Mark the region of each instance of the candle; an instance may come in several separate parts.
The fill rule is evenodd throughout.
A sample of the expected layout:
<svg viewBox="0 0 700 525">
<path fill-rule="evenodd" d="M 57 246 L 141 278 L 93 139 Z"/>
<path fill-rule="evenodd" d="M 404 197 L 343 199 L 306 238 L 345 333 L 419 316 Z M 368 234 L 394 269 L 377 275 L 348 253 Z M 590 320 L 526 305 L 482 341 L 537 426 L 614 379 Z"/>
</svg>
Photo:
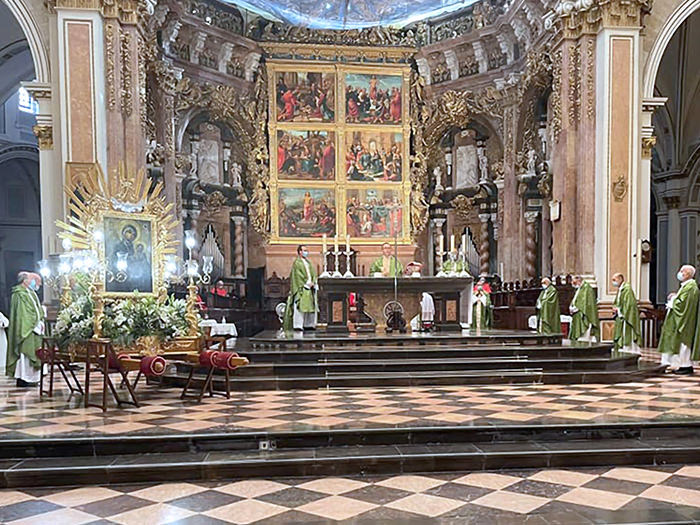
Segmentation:
<svg viewBox="0 0 700 525">
<path fill-rule="evenodd" d="M 338 236 L 337 233 L 334 237 L 334 251 L 336 252 L 340 251 L 338 249 Z"/>
<path fill-rule="evenodd" d="M 346 253 L 349 253 L 350 251 L 350 236 L 348 233 L 346 236 Z"/>
<path fill-rule="evenodd" d="M 325 254 L 327 250 L 327 234 L 324 233 L 322 236 L 323 246 L 323 253 L 325 256 Z"/>
<path fill-rule="evenodd" d="M 451 239 L 450 248 L 451 252 L 455 251 L 455 235 L 453 234 L 451 235 Z"/>
<path fill-rule="evenodd" d="M 467 236 L 465 232 L 462 236 L 462 242 L 461 249 L 462 247 L 462 252 L 466 254 L 467 238 Z"/>
<path fill-rule="evenodd" d="M 444 249 L 444 238 L 442 234 L 440 234 L 439 239 L 439 252 L 442 253 L 444 252 L 443 247 Z"/>
</svg>

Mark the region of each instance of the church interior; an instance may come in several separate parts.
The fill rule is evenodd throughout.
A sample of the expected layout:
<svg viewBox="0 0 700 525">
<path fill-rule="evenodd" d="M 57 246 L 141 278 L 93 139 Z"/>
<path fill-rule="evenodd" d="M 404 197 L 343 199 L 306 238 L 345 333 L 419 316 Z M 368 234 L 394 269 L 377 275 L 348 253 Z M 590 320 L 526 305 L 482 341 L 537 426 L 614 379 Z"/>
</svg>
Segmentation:
<svg viewBox="0 0 700 525">
<path fill-rule="evenodd" d="M 0 19 L 0 524 L 22 524 L 487 524 L 699 523 L 700 517 L 700 294 L 695 270 L 700 262 L 700 0 L 11 0 L 1 0 Z"/>
</svg>

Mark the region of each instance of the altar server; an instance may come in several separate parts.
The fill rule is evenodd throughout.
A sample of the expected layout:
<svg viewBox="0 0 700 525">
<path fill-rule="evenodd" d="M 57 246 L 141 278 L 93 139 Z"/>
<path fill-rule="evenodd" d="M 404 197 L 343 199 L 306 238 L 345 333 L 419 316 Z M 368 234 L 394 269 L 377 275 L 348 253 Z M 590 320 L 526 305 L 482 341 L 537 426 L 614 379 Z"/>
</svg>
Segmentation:
<svg viewBox="0 0 700 525">
<path fill-rule="evenodd" d="M 432 329 L 434 325 L 435 306 L 433 297 L 427 292 L 422 292 L 420 305 L 421 309 L 420 318 L 421 324 L 420 329 L 426 331 Z"/>
<path fill-rule="evenodd" d="M 658 347 L 662 355 L 662 364 L 670 366 L 677 360 L 677 367 L 674 373 L 684 375 L 693 374 L 693 365 L 692 360 L 700 360 L 700 335 L 698 309 L 700 294 L 695 278 L 696 269 L 690 265 L 683 265 L 676 276 L 681 283 L 677 294 L 671 299 L 662 330 Z"/>
<path fill-rule="evenodd" d="M 612 284 L 618 290 L 613 307 L 615 318 L 614 334 L 613 339 L 615 349 L 633 353 L 641 354 L 640 344 L 641 338 L 640 316 L 636 298 L 630 285 L 625 281 L 624 276 L 620 273 L 616 273 L 612 279 Z"/>
<path fill-rule="evenodd" d="M 590 284 L 584 281 L 581 276 L 575 276 L 571 282 L 576 291 L 569 308 L 572 317 L 569 334 L 570 341 L 591 342 L 596 342 L 599 334 L 599 319 L 595 293 Z"/>
<path fill-rule="evenodd" d="M 391 244 L 387 243 L 382 244 L 382 255 L 371 264 L 370 273 L 373 276 L 377 276 L 380 274 L 384 277 L 388 277 L 401 276 L 403 272 L 403 267 L 396 257 L 392 254 L 393 250 Z"/>
<path fill-rule="evenodd" d="M 316 273 L 308 258 L 309 253 L 307 247 L 300 244 L 297 249 L 297 256 L 292 265 L 290 276 L 290 290 L 286 305 L 283 327 L 285 331 L 293 329 L 296 331 L 315 330 L 317 323 L 318 302 L 317 295 L 317 278 Z"/>
<path fill-rule="evenodd" d="M 540 334 L 557 334 L 561 333 L 560 309 L 557 289 L 549 278 L 545 277 L 541 279 L 542 290 L 536 302 L 537 320 L 537 329 Z"/>
<path fill-rule="evenodd" d="M 9 329 L 9 340 L 6 365 L 6 375 L 17 379 L 17 387 L 26 387 L 35 386 L 40 379 L 41 365 L 35 351 L 41 346 L 44 332 L 44 325 L 45 313 L 36 292 L 37 292 L 41 284 L 41 277 L 37 274 L 29 272 L 19 272 L 18 277 L 18 284 L 12 288 Z"/>
<path fill-rule="evenodd" d="M 492 328 L 492 321 L 493 317 L 492 310 L 492 305 L 490 299 L 490 294 L 484 287 L 485 281 L 482 277 L 474 288 L 472 296 L 472 323 L 471 327 L 474 329 L 488 329 Z"/>
</svg>

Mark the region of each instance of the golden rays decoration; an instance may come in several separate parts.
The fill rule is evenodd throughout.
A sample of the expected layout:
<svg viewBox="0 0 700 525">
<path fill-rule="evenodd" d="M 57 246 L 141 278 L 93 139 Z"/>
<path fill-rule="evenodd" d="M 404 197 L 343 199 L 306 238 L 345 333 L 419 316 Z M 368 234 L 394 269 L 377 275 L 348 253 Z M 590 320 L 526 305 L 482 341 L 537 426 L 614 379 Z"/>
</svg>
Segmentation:
<svg viewBox="0 0 700 525">
<path fill-rule="evenodd" d="M 162 193 L 163 185 L 160 181 L 154 184 L 148 178 L 144 169 L 137 171 L 128 170 L 121 162 L 118 167 L 110 176 L 106 176 L 99 165 L 95 164 L 73 175 L 65 189 L 67 197 L 68 217 L 66 221 L 56 221 L 60 230 L 59 237 L 71 240 L 72 250 L 85 250 L 97 257 L 97 270 L 93 272 L 90 292 L 95 303 L 95 335 L 99 336 L 105 300 L 131 296 L 134 292 L 115 290 L 114 281 L 109 279 L 113 269 L 107 252 L 108 236 L 105 226 L 109 224 L 117 224 L 124 241 L 124 230 L 131 228 L 135 231 L 140 226 L 145 231 L 142 243 L 131 245 L 139 251 L 143 247 L 145 261 L 150 254 L 150 263 L 141 267 L 150 270 L 150 277 L 146 271 L 146 282 L 150 282 L 150 291 L 139 291 L 143 295 L 154 295 L 164 301 L 167 296 L 167 284 L 165 280 L 165 258 L 176 254 L 177 242 L 174 234 L 177 223 L 172 203 L 167 203 Z"/>
</svg>

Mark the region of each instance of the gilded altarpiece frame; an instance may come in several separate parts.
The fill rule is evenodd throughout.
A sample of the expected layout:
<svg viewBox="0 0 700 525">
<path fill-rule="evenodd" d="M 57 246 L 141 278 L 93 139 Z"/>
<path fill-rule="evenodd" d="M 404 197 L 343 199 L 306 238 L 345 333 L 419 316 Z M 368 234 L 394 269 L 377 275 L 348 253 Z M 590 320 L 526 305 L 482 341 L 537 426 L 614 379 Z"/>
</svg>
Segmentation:
<svg viewBox="0 0 700 525">
<path fill-rule="evenodd" d="M 349 233 L 354 244 L 380 244 L 393 239 L 396 232 L 399 244 L 411 244 L 410 115 L 410 66 L 401 64 L 356 65 L 310 61 L 267 60 L 269 107 L 268 121 L 270 161 L 271 244 L 321 244 L 324 232 L 330 241 L 336 233 L 342 241 Z M 347 87 L 357 87 L 364 79 L 373 110 L 358 114 L 353 106 L 354 117 L 347 118 Z M 379 160 L 373 165 L 363 161 L 361 169 L 351 173 L 351 164 L 358 159 L 358 150 Z M 329 176 L 331 150 L 334 158 L 333 175 Z"/>
</svg>

